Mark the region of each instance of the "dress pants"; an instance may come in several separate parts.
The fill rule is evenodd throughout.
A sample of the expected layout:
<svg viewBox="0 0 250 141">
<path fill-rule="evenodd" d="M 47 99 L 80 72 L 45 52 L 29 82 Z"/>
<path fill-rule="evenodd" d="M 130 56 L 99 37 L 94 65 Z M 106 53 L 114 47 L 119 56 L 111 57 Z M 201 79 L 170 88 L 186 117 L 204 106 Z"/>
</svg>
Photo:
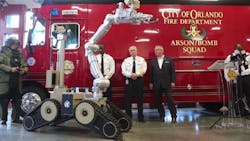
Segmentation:
<svg viewBox="0 0 250 141">
<path fill-rule="evenodd" d="M 112 99 L 111 100 L 112 96 L 112 88 L 111 79 L 110 81 L 110 85 L 107 89 L 106 92 L 103 93 L 103 97 L 106 97 L 110 102 Z"/>
<path fill-rule="evenodd" d="M 161 118 L 165 117 L 165 112 L 164 108 L 162 104 L 162 96 L 164 93 L 167 99 L 168 108 L 169 108 L 171 115 L 172 118 L 176 118 L 177 116 L 177 111 L 173 100 L 171 94 L 170 90 L 168 90 L 164 88 L 161 86 L 158 88 L 154 88 L 154 90 L 156 101 L 156 105 Z"/>
<path fill-rule="evenodd" d="M 11 101 L 13 108 L 14 106 L 16 111 L 14 112 L 16 113 L 14 119 L 12 120 L 19 120 L 19 118 L 21 110 L 20 105 L 21 107 L 21 99 L 19 97 L 15 98 L 10 98 L 9 94 L 4 94 L 1 96 L 1 100 L 0 100 L 2 108 L 2 119 L 3 121 L 7 121 L 8 113 L 8 106 L 10 101 Z"/>
<path fill-rule="evenodd" d="M 250 115 L 250 112 L 248 111 L 246 111 L 245 107 L 246 107 L 245 103 L 243 103 L 244 98 L 246 98 L 246 103 L 249 109 L 250 107 L 250 75 L 245 75 L 247 76 L 239 76 L 237 79 L 237 85 L 236 83 L 238 90 L 238 96 L 236 96 L 242 100 L 239 103 L 241 114 L 243 116 Z"/>
<path fill-rule="evenodd" d="M 127 114 L 131 117 L 132 117 L 131 105 L 132 103 L 132 98 L 135 97 L 137 102 L 138 112 L 138 118 L 139 120 L 143 120 L 144 116 L 143 115 L 143 79 L 144 78 L 140 77 L 135 80 L 128 78 L 127 79 L 128 84 L 126 84 L 125 91 L 125 109 Z"/>
</svg>

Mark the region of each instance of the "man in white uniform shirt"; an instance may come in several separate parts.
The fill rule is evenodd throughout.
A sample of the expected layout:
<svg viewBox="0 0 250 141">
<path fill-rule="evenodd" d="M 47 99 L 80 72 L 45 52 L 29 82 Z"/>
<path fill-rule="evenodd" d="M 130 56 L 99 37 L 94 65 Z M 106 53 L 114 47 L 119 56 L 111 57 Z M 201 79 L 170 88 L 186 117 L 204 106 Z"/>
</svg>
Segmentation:
<svg viewBox="0 0 250 141">
<path fill-rule="evenodd" d="M 146 72 L 147 68 L 147 64 L 144 58 L 137 56 L 137 50 L 136 46 L 132 46 L 129 48 L 129 52 L 131 56 L 125 59 L 122 64 L 122 73 L 125 77 L 125 81 L 126 85 L 125 90 L 125 109 L 127 114 L 131 117 L 132 117 L 131 105 L 132 101 L 132 97 L 135 97 L 137 101 L 138 113 L 138 121 L 140 122 L 144 122 L 143 107 L 143 76 Z"/>
<path fill-rule="evenodd" d="M 243 49 L 242 45 L 238 44 L 236 44 L 235 47 L 235 49 L 233 53 L 227 56 L 226 60 L 225 58 L 225 63 L 224 74 L 226 81 L 231 82 L 229 81 L 235 81 L 233 82 L 237 84 L 232 87 L 234 87 L 237 85 L 237 87 L 238 95 L 236 95 L 244 101 L 240 101 L 240 111 L 242 116 L 246 116 L 250 114 L 249 112 L 250 102 L 250 54 Z M 230 76 L 237 75 L 237 79 L 235 80 L 231 80 L 230 77 Z M 236 74 L 232 74 L 233 71 Z"/>
<path fill-rule="evenodd" d="M 156 104 L 160 115 L 160 119 L 164 122 L 165 112 L 164 108 L 162 104 L 162 94 L 166 95 L 167 99 L 168 106 L 171 114 L 172 119 L 172 123 L 176 123 L 177 113 L 176 106 L 175 108 L 174 102 L 171 95 L 172 89 L 175 85 L 176 78 L 175 71 L 174 63 L 172 59 L 168 57 L 164 56 L 164 50 L 162 46 L 158 45 L 155 48 L 155 52 L 156 58 L 151 60 L 150 65 L 149 81 L 149 85 L 150 89 L 153 89 L 156 99 Z"/>
<path fill-rule="evenodd" d="M 111 101 L 112 93 L 112 87 L 111 78 L 115 72 L 115 63 L 114 59 L 110 55 L 105 53 L 105 48 L 103 44 L 100 44 L 99 47 L 99 53 L 100 54 L 96 55 L 98 63 L 99 63 L 101 70 L 102 73 L 105 78 L 110 80 L 110 85 L 107 89 L 103 94 L 104 97 L 108 97 L 106 98 Z M 93 73 L 94 74 L 92 70 L 91 71 L 91 72 L 94 77 Z"/>
</svg>

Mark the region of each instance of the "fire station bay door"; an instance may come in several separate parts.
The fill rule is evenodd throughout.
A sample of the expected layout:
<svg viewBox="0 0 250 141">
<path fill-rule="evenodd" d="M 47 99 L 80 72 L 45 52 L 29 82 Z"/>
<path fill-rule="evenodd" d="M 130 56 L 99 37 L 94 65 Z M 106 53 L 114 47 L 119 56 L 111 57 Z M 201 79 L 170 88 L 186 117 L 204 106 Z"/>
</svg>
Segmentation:
<svg viewBox="0 0 250 141">
<path fill-rule="evenodd" d="M 52 49 L 52 56 L 54 61 L 53 61 L 55 66 L 58 65 L 55 60 L 58 60 L 58 51 L 60 47 L 60 43 L 56 39 L 57 33 L 56 35 L 56 30 L 57 26 L 63 26 L 66 30 L 67 40 L 66 38 L 65 55 L 64 69 L 65 79 L 65 84 L 69 87 L 78 87 L 82 86 L 83 82 L 83 79 L 78 79 L 80 78 L 84 78 L 86 74 L 85 71 L 86 67 L 84 66 L 88 66 L 87 62 L 84 55 L 84 46 L 85 42 L 84 37 L 84 30 L 85 26 L 84 25 L 84 21 L 81 19 L 78 20 L 76 19 L 68 21 L 67 22 L 58 20 L 52 20 L 51 29 L 51 40 L 50 45 Z"/>
<path fill-rule="evenodd" d="M 25 21 L 26 6 L 24 5 L 9 5 L 7 6 L 2 8 L 0 12 L 0 46 L 4 45 L 5 40 L 9 38 L 9 37 L 13 37 L 19 39 L 21 44 L 22 47 L 23 45 L 24 38 L 23 38 L 25 30 L 24 32 L 25 25 L 24 27 Z"/>
</svg>

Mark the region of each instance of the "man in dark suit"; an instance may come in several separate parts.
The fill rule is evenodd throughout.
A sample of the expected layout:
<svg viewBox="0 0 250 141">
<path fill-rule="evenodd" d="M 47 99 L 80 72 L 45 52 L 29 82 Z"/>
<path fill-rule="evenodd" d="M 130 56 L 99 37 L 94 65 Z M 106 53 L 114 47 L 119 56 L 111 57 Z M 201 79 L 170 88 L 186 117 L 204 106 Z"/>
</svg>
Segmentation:
<svg viewBox="0 0 250 141">
<path fill-rule="evenodd" d="M 168 57 L 164 56 L 164 50 L 162 46 L 158 45 L 155 48 L 155 54 L 157 58 L 151 60 L 150 65 L 149 84 L 150 89 L 154 89 L 153 90 L 155 94 L 158 111 L 160 115 L 161 120 L 164 121 L 165 113 L 164 106 L 163 108 L 162 101 L 162 94 L 165 94 L 167 98 L 168 105 L 171 115 L 172 119 L 172 123 L 176 123 L 177 112 L 176 109 L 174 102 L 171 96 L 172 87 L 176 86 L 175 85 L 176 78 L 175 73 L 174 63 L 172 59 Z"/>
</svg>

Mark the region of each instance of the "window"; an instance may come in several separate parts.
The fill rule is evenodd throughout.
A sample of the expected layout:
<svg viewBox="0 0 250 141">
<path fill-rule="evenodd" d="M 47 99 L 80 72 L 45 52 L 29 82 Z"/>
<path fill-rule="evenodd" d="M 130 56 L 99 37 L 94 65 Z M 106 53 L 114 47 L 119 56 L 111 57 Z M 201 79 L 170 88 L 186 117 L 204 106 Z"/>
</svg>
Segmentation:
<svg viewBox="0 0 250 141">
<path fill-rule="evenodd" d="M 14 15 L 7 15 L 6 18 L 6 28 L 19 28 L 19 26 L 20 16 L 16 14 L 12 14 Z"/>
<path fill-rule="evenodd" d="M 56 24 L 52 24 L 51 37 L 53 38 L 52 47 L 54 49 L 59 49 L 60 47 L 60 43 L 57 39 L 57 33 L 58 33 L 56 29 L 60 26 L 60 27 L 64 27 L 65 28 L 67 37 L 65 49 L 75 49 L 79 48 L 80 42 L 80 29 L 79 24 L 75 23 L 54 23 Z"/>
<path fill-rule="evenodd" d="M 4 34 L 4 41 L 3 39 L 4 43 L 3 41 L 4 44 L 6 40 L 11 37 L 17 39 L 19 39 L 19 35 L 16 33 L 12 33 L 10 34 Z"/>
<path fill-rule="evenodd" d="M 33 26 L 33 19 L 34 21 L 33 16 L 33 12 L 29 11 L 27 11 L 25 17 L 26 17 L 25 22 L 25 31 L 23 41 L 24 39 L 24 43 L 23 47 L 26 47 L 28 39 L 29 31 L 33 28 L 34 24 Z"/>
<path fill-rule="evenodd" d="M 32 32 L 29 38 L 30 44 L 32 46 L 40 46 L 45 44 L 45 19 L 38 19 Z"/>
</svg>

